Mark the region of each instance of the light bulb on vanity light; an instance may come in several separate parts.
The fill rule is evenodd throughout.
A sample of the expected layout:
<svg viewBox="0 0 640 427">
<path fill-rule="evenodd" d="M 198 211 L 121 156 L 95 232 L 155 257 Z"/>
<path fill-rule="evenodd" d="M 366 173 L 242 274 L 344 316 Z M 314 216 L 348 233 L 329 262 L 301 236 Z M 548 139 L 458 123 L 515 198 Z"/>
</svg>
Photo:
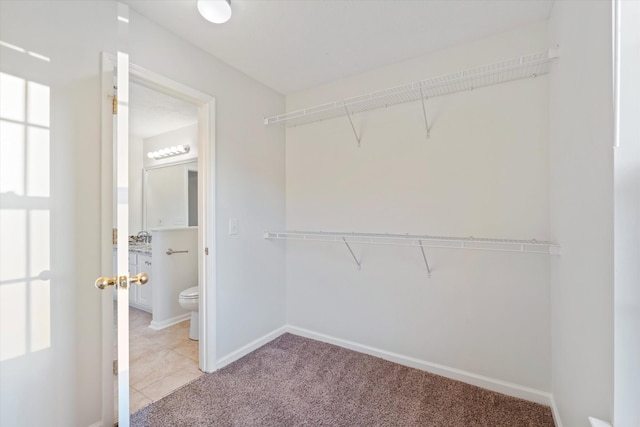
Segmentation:
<svg viewBox="0 0 640 427">
<path fill-rule="evenodd" d="M 176 145 L 178 146 L 173 146 L 160 149 L 155 151 L 151 151 L 146 154 L 149 159 L 160 159 L 189 153 L 190 149 L 190 145 Z"/>
<path fill-rule="evenodd" d="M 197 7 L 200 14 L 207 20 L 216 24 L 221 24 L 226 22 L 230 19 L 232 12 L 230 4 L 230 0 L 197 0 Z"/>
</svg>

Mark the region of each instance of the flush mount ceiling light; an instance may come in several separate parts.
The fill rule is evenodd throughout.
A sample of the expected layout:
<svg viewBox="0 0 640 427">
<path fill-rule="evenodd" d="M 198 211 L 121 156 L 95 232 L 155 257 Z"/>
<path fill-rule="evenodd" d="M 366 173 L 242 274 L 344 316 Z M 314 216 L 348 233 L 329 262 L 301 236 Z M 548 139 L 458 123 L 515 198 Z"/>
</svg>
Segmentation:
<svg viewBox="0 0 640 427">
<path fill-rule="evenodd" d="M 164 148 L 156 151 L 148 152 L 147 157 L 151 159 L 158 159 L 180 155 L 188 153 L 190 150 L 190 145 L 178 145 L 175 146 Z"/>
<path fill-rule="evenodd" d="M 230 5 L 230 0 L 197 0 L 197 7 L 200 14 L 207 20 L 213 23 L 220 24 L 227 22 L 230 19 L 232 12 Z"/>
</svg>

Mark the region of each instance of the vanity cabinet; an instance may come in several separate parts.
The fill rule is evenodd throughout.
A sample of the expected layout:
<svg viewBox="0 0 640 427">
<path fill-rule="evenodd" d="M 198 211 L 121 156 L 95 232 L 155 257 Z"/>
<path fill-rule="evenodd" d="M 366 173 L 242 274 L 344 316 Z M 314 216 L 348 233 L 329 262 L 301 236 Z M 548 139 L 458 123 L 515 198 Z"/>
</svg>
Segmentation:
<svg viewBox="0 0 640 427">
<path fill-rule="evenodd" d="M 149 281 L 144 285 L 132 284 L 129 289 L 129 305 L 150 313 L 152 312 L 152 293 L 153 291 L 152 258 L 150 254 L 130 252 L 128 258 L 128 262 L 129 272 L 131 276 L 144 272 L 149 275 Z M 116 255 L 114 251 L 113 262 L 115 272 L 116 270 Z"/>
<path fill-rule="evenodd" d="M 151 313 L 152 303 L 152 257 L 149 255 L 141 254 L 137 254 L 137 273 L 144 272 L 148 274 L 150 279 L 148 283 L 144 285 L 136 285 L 132 286 L 132 291 L 135 287 L 136 298 L 134 307 L 135 306 Z"/>
<path fill-rule="evenodd" d="M 133 276 L 137 274 L 137 254 L 133 253 L 129 253 L 128 259 L 130 276 Z M 129 288 L 129 301 L 130 305 L 136 306 L 136 294 L 135 289 L 137 285 L 134 285 Z"/>
</svg>

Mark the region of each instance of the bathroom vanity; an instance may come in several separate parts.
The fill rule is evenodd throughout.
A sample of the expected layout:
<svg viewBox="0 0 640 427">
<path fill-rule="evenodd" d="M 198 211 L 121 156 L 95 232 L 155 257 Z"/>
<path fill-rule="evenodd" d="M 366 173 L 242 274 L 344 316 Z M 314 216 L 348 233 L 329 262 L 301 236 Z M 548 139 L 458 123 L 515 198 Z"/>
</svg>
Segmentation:
<svg viewBox="0 0 640 427">
<path fill-rule="evenodd" d="M 129 305 L 147 312 L 152 313 L 152 307 L 153 283 L 151 245 L 147 244 L 143 245 L 135 245 L 131 244 L 128 257 L 129 269 L 129 274 L 132 276 L 145 271 L 149 276 L 149 282 L 144 285 L 132 285 L 129 290 Z M 115 272 L 116 260 L 116 255 L 114 251 L 113 265 Z"/>
<path fill-rule="evenodd" d="M 147 273 L 150 279 L 148 283 L 144 285 L 134 285 L 130 287 L 129 298 L 130 306 L 132 306 L 151 313 L 152 311 L 152 303 L 153 283 L 152 264 L 151 249 L 147 252 L 137 252 L 135 249 L 129 253 L 129 262 L 130 274 L 133 275 L 143 272 Z"/>
</svg>

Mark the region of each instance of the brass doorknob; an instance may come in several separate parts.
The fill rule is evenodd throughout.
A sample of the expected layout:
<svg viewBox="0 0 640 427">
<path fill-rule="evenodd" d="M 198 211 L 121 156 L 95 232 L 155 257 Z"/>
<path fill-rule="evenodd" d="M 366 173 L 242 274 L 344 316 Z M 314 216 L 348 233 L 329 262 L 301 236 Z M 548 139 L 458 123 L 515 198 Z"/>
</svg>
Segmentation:
<svg viewBox="0 0 640 427">
<path fill-rule="evenodd" d="M 121 287 L 126 287 L 127 281 L 126 276 L 121 276 L 120 278 L 116 277 L 112 278 L 106 277 L 100 277 L 95 281 L 95 285 L 97 289 L 102 290 L 109 286 L 113 286 L 119 283 Z M 143 285 L 147 283 L 149 279 L 148 273 L 140 273 L 136 275 L 129 278 L 129 284 L 137 283 Z"/>
<path fill-rule="evenodd" d="M 147 283 L 149 279 L 149 277 L 147 273 L 142 272 L 134 276 L 130 277 L 130 283 L 137 283 L 141 285 L 143 285 Z"/>
<path fill-rule="evenodd" d="M 117 282 L 117 278 L 100 277 L 95 281 L 95 285 L 97 289 L 102 290 L 109 286 L 114 286 Z"/>
</svg>

